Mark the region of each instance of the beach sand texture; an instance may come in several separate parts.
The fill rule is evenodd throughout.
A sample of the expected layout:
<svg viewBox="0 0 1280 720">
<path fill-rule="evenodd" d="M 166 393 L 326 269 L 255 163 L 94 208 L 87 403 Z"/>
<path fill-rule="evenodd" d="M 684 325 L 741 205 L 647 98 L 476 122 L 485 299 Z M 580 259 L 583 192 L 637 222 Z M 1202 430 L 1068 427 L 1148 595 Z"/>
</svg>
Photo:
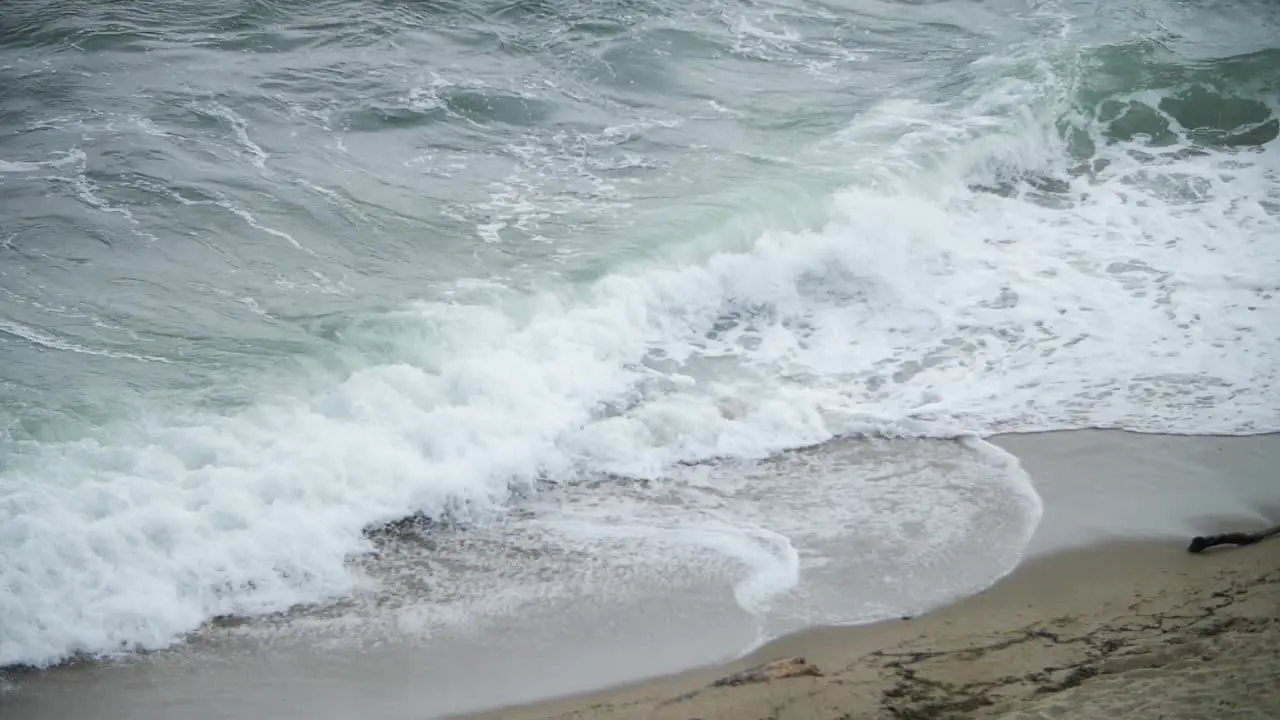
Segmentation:
<svg viewBox="0 0 1280 720">
<path fill-rule="evenodd" d="M 779 640 L 737 663 L 678 675 L 610 692 L 477 716 L 521 720 L 560 718 L 746 719 L 772 720 L 886 718 L 919 720 L 954 718 L 1278 718 L 1280 710 L 1280 540 L 1194 555 L 1169 542 L 1129 541 L 1088 547 L 1034 560 L 986 592 L 919 618 L 864 627 L 818 629 Z"/>
</svg>

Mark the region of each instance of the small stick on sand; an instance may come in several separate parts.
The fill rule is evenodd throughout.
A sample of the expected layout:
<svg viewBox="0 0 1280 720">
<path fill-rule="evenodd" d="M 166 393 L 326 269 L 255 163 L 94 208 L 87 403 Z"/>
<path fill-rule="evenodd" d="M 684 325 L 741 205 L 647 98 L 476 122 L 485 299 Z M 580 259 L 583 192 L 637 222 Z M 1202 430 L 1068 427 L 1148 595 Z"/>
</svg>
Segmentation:
<svg viewBox="0 0 1280 720">
<path fill-rule="evenodd" d="M 1280 524 L 1262 531 L 1251 533 L 1243 533 L 1237 532 L 1220 534 L 1209 536 L 1197 536 L 1193 538 L 1188 548 L 1189 553 L 1199 553 L 1208 548 L 1224 544 L 1239 545 L 1249 545 L 1280 534 Z"/>
<path fill-rule="evenodd" d="M 738 686 L 744 684 L 766 682 L 773 680 L 804 676 L 822 677 L 823 673 L 814 665 L 801 657 L 791 657 L 756 666 L 720 679 L 712 683 L 712 687 Z"/>
</svg>

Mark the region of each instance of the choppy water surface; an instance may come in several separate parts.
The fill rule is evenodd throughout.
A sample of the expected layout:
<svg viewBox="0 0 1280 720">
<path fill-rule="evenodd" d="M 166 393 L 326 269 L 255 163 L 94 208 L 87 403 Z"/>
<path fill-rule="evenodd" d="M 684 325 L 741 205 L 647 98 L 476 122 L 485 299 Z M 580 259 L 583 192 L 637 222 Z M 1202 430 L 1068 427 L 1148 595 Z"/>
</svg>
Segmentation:
<svg viewBox="0 0 1280 720">
<path fill-rule="evenodd" d="M 618 603 L 654 588 L 721 583 L 766 627 L 871 619 L 918 608 L 984 585 L 1016 562 L 1041 510 L 1029 479 L 1012 458 L 975 437 L 999 431 L 1105 427 L 1164 432 L 1245 434 L 1280 429 L 1280 245 L 1280 9 L 1273 3 L 740 1 L 650 2 L 12 2 L 0 16 L 0 662 L 46 666 L 77 656 L 173 646 L 193 631 L 432 635 L 582 598 Z"/>
</svg>

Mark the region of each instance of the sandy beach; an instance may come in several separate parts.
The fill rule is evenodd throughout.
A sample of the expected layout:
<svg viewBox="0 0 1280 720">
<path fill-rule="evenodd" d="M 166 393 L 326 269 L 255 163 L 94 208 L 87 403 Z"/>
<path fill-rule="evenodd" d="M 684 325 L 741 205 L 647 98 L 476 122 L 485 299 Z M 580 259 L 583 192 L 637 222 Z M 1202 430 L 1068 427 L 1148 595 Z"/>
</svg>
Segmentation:
<svg viewBox="0 0 1280 720">
<path fill-rule="evenodd" d="M 481 715 L 474 718 L 518 720 L 577 718 L 832 720 L 856 718 L 1219 718 L 1274 718 L 1280 714 L 1280 540 L 1192 555 L 1179 542 L 1119 541 L 1036 558 L 986 592 L 922 617 L 864 627 L 817 629 L 782 639 L 735 663 L 690 672 L 618 690 Z"/>
</svg>

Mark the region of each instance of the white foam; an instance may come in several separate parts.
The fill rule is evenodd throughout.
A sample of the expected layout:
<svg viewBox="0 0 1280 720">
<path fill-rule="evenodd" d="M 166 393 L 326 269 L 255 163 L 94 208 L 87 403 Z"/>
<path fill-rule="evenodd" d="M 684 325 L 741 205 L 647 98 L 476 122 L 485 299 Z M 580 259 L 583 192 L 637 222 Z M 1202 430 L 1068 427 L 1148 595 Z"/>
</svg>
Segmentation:
<svg viewBox="0 0 1280 720">
<path fill-rule="evenodd" d="M 37 172 L 43 169 L 59 167 L 68 164 L 79 165 L 82 169 L 86 158 L 82 151 L 75 149 L 67 152 L 54 153 L 55 157 L 50 160 L 36 162 L 26 161 L 8 161 L 0 160 L 0 173 L 18 173 Z"/>
<path fill-rule="evenodd" d="M 627 212 L 630 197 L 618 183 L 608 178 L 606 171 L 641 166 L 650 161 L 618 151 L 637 131 L 656 126 L 670 126 L 675 124 L 657 119 L 609 128 L 597 133 L 582 133 L 553 126 L 540 133 L 531 133 L 503 147 L 503 155 L 510 159 L 513 167 L 504 177 L 489 184 L 487 195 L 483 200 L 451 204 L 444 209 L 445 215 L 473 224 L 478 238 L 487 243 L 540 238 L 538 231 L 549 220 L 567 215 L 578 216 L 612 217 Z M 455 160 L 443 170 L 464 170 Z"/>
<path fill-rule="evenodd" d="M 13 321 L 0 318 L 0 334 L 7 334 L 46 349 L 146 362 L 170 363 L 169 359 L 163 357 L 131 353 L 90 347 L 61 338 L 47 332 Z"/>
<path fill-rule="evenodd" d="M 41 163 L 37 163 L 22 161 L 0 161 L 0 172 L 7 173 L 16 173 L 31 172 L 39 170 L 45 166 Z"/>
<path fill-rule="evenodd" d="M 8 162 L 0 161 L 0 173 L 35 173 L 43 170 L 60 168 L 70 166 L 75 175 L 45 174 L 36 176 L 45 181 L 62 184 L 68 187 L 79 201 L 103 213 L 119 215 L 127 221 L 133 233 L 149 241 L 158 239 L 152 234 L 143 230 L 139 221 L 128 207 L 114 204 L 100 194 L 102 189 L 87 175 L 89 160 L 84 151 L 75 146 L 71 150 L 54 152 L 49 160 L 38 162 Z M 65 122 L 67 118 L 57 118 L 48 122 Z"/>
<path fill-rule="evenodd" d="M 267 170 L 266 161 L 270 158 L 270 154 L 252 140 L 248 132 L 249 124 L 247 120 L 230 107 L 216 102 L 212 102 L 193 108 L 198 112 L 220 119 L 228 124 L 237 142 L 252 165 L 261 170 Z"/>
<path fill-rule="evenodd" d="M 539 617 L 552 626 L 563 621 L 565 611 L 609 614 L 609 608 L 667 601 L 673 595 L 707 597 L 707 588 L 731 588 L 730 599 L 754 619 L 758 633 L 742 649 L 806 625 L 869 621 L 919 611 L 986 586 L 1014 567 L 1041 514 L 1039 500 L 1015 459 L 982 441 L 852 440 L 791 454 L 763 464 L 735 462 L 679 468 L 660 483 L 614 481 L 558 488 L 523 503 L 517 516 L 420 541 L 389 545 L 363 565 L 379 582 L 333 609 L 319 609 L 276 621 L 242 624 L 225 633 L 259 643 L 324 642 L 328 647 L 366 647 L 383 642 L 436 644 L 446 637 L 481 642 L 497 628 Z"/>
<path fill-rule="evenodd" d="M 790 453 L 765 463 L 727 462 L 677 468 L 657 483 L 610 487 L 608 494 L 574 494 L 571 502 L 533 503 L 531 526 L 580 543 L 579 553 L 597 553 L 618 562 L 698 566 L 694 559 L 671 560 L 684 554 L 711 553 L 702 563 L 729 563 L 737 605 L 758 618 L 769 635 L 813 623 L 860 622 L 913 611 L 983 587 L 1014 567 L 1044 510 L 1028 478 L 1012 456 L 984 442 L 972 439 L 958 442 L 850 440 L 827 444 L 820 449 Z M 583 583 L 566 582 L 581 594 Z M 602 547 L 601 538 L 616 542 Z"/>
<path fill-rule="evenodd" d="M 215 204 L 240 218 L 251 227 L 274 237 L 282 239 L 289 243 L 295 250 L 306 250 L 303 245 L 287 232 L 268 226 L 258 221 L 256 217 L 248 211 L 225 199 L 220 199 Z"/>
</svg>

